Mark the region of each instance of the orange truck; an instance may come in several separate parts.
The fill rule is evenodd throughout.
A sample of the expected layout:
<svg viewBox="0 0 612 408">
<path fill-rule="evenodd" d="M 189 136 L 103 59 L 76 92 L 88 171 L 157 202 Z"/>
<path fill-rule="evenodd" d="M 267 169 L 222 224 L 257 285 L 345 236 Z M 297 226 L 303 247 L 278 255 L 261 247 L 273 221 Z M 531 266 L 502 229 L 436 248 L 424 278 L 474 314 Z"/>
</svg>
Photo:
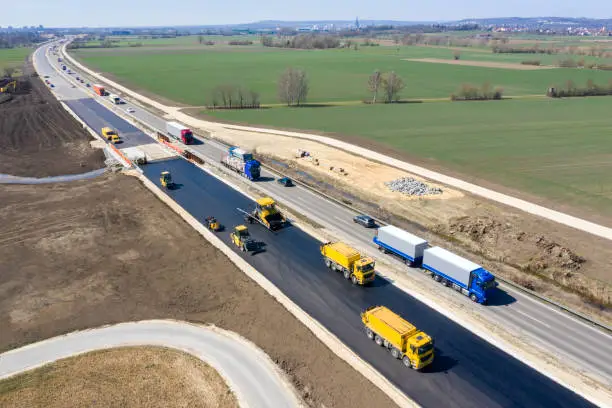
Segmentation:
<svg viewBox="0 0 612 408">
<path fill-rule="evenodd" d="M 99 85 L 93 85 L 93 88 L 94 92 L 100 96 L 105 96 L 106 92 L 103 86 Z"/>
</svg>

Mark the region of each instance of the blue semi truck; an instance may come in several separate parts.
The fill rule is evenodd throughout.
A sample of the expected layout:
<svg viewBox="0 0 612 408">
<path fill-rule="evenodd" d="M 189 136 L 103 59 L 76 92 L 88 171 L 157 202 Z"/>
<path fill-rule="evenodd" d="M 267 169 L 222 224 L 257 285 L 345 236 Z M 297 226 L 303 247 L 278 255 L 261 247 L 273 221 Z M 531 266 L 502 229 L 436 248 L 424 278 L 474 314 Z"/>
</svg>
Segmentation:
<svg viewBox="0 0 612 408">
<path fill-rule="evenodd" d="M 252 153 L 246 151 L 237 147 L 230 147 L 228 150 L 228 154 L 221 159 L 221 163 L 226 167 L 238 173 L 252 181 L 260 178 L 261 168 L 260 162 L 254 159 Z"/>
<path fill-rule="evenodd" d="M 394 226 L 390 225 L 378 228 L 373 241 L 381 251 L 395 255 L 411 266 L 420 266 L 431 273 L 434 280 L 452 288 L 465 295 L 475 302 L 484 304 L 498 285 L 494 275 L 479 265 L 439 247 L 429 247 L 427 241 Z"/>
</svg>

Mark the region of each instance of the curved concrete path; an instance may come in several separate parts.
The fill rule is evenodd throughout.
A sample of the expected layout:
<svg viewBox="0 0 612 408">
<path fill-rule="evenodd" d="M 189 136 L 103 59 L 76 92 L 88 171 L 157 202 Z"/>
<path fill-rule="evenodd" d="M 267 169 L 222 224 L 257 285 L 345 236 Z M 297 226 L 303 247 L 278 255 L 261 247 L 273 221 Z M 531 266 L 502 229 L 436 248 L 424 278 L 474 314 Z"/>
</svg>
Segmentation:
<svg viewBox="0 0 612 408">
<path fill-rule="evenodd" d="M 217 328 L 200 326 L 183 322 L 160 320 L 145 321 L 125 323 L 77 332 L 49 339 L 0 354 L 0 379 L 20 373 L 60 359 L 96 350 L 124 346 L 139 346 L 148 345 L 169 347 L 190 353 L 218 370 L 235 394 L 241 407 L 297 407 L 301 404 L 292 387 L 265 353 L 251 343 L 232 333 Z"/>
</svg>

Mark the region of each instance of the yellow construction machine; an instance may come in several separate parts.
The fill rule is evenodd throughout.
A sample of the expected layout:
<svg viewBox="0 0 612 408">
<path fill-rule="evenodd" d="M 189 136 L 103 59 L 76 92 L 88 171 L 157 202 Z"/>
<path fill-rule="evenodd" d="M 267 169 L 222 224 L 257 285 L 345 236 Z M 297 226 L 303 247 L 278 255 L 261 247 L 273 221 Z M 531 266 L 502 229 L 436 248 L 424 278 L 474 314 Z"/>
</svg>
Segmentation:
<svg viewBox="0 0 612 408">
<path fill-rule="evenodd" d="M 169 171 L 163 171 L 160 176 L 160 184 L 165 188 L 172 188 L 174 185 L 171 175 Z"/>
<path fill-rule="evenodd" d="M 251 252 L 259 250 L 262 244 L 258 242 L 251 237 L 247 227 L 244 225 L 237 225 L 234 229 L 230 234 L 230 238 L 233 244 L 240 248 L 244 252 Z"/>
<path fill-rule="evenodd" d="M 256 205 L 252 212 L 248 212 L 238 208 L 238 210 L 244 214 L 246 222 L 251 223 L 258 222 L 270 230 L 274 231 L 280 229 L 285 225 L 286 221 L 285 217 L 282 214 L 276 207 L 275 201 L 269 197 L 265 197 L 260 199 L 256 200 Z"/>
</svg>

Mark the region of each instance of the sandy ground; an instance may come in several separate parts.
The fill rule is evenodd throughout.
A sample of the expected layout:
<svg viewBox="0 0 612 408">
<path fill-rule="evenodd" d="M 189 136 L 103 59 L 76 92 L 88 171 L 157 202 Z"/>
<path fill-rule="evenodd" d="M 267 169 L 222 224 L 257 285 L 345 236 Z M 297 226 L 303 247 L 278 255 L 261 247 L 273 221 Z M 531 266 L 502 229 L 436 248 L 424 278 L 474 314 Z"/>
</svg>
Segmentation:
<svg viewBox="0 0 612 408">
<path fill-rule="evenodd" d="M 421 58 L 419 59 L 404 59 L 405 61 L 422 62 L 454 65 L 471 66 L 493 68 L 520 70 L 528 70 L 551 69 L 556 68 L 552 66 L 540 66 L 511 63 L 507 63 L 487 61 L 454 60 L 448 59 L 426 58 Z"/>
<path fill-rule="evenodd" d="M 238 407 L 237 400 L 217 371 L 193 356 L 170 349 L 150 347 L 129 347 L 94 352 L 58 361 L 36 370 L 7 379 L 0 382 L 0 406 L 8 408 L 44 406 L 50 408 L 62 408 L 71 406 L 130 407 L 184 407 L 225 408 Z"/>
<path fill-rule="evenodd" d="M 305 182 L 325 191 L 341 200 L 358 206 L 365 212 L 391 223 L 407 228 L 434 243 L 445 246 L 489 268 L 497 274 L 561 302 L 605 321 L 612 321 L 612 312 L 609 307 L 612 296 L 612 248 L 606 240 L 457 191 L 441 186 L 443 194 L 420 198 L 409 197 L 389 190 L 383 183 L 402 177 L 420 178 L 383 164 L 373 162 L 318 143 L 281 136 L 231 130 L 215 134 L 225 142 L 251 149 L 266 163 Z M 311 153 L 311 158 L 294 158 L 298 147 Z"/>
<path fill-rule="evenodd" d="M 29 76 L 32 72 L 31 64 L 27 63 L 24 69 L 26 75 L 19 83 L 19 89 L 12 100 L 0 105 L 0 173 L 22 176 L 40 177 L 82 173 L 104 167 L 104 155 L 101 150 L 90 149 L 89 142 L 92 138 L 62 107 L 39 78 Z"/>
<path fill-rule="evenodd" d="M 310 406 L 345 407 L 389 407 L 394 405 L 382 392 L 335 355 L 278 303 L 158 200 L 134 178 L 111 173 L 100 178 L 55 185 L 24 186 L 8 185 L 0 187 L 0 267 L 2 274 L 0 285 L 0 351 L 72 331 L 112 323 L 145 319 L 168 318 L 212 324 L 237 333 L 258 345 L 284 370 Z"/>
</svg>

